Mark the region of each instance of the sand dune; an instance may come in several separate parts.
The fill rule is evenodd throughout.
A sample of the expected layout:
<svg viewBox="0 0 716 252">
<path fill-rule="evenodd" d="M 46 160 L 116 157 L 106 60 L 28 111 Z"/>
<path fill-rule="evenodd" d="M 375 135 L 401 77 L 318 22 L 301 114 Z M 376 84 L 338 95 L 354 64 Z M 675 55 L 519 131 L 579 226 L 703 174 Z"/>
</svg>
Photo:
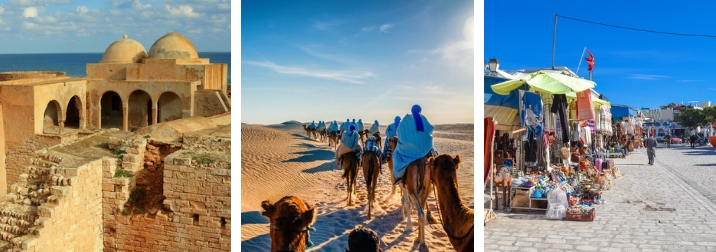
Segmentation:
<svg viewBox="0 0 716 252">
<path fill-rule="evenodd" d="M 328 144 L 307 138 L 300 122 L 291 121 L 280 124 L 264 126 L 242 124 L 242 178 L 241 249 L 247 251 L 270 251 L 270 242 L 268 220 L 260 214 L 260 202 L 267 199 L 274 202 L 287 195 L 296 195 L 317 206 L 319 210 L 319 216 L 314 226 L 317 230 L 311 233 L 311 239 L 316 245 L 308 251 L 345 251 L 349 231 L 360 224 L 376 231 L 382 239 L 381 247 L 386 251 L 412 251 L 417 249 L 417 244 L 412 241 L 417 235 L 417 214 L 412 214 L 413 231 L 406 231 L 406 222 L 401 222 L 399 192 L 392 198 L 390 192 L 388 167 L 384 165 L 378 182 L 376 206 L 373 210 L 374 219 L 366 221 L 367 197 L 365 180 L 361 171 L 358 177 L 354 206 L 346 207 L 346 182 L 341 177 L 342 171 L 332 169 L 335 162 L 333 149 Z M 474 133 L 472 124 L 437 125 L 434 134 L 435 148 L 442 154 L 461 155 L 463 162 L 458 172 L 458 182 L 461 197 L 470 208 L 474 208 Z M 426 226 L 426 238 L 429 248 L 433 251 L 451 251 L 452 247 L 441 224 Z M 431 193 L 429 207 L 435 217 L 439 219 L 435 198 Z M 370 128 L 371 124 L 365 124 L 365 128 Z M 385 130 L 385 126 L 381 126 L 382 134 Z"/>
</svg>

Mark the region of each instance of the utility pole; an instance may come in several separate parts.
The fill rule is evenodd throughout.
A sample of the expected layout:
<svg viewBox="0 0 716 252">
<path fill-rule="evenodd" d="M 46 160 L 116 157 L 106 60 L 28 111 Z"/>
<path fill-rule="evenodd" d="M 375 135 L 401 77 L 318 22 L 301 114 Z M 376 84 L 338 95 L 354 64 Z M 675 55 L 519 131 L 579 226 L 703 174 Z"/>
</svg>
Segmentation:
<svg viewBox="0 0 716 252">
<path fill-rule="evenodd" d="M 556 31 L 557 19 L 557 15 L 555 12 L 554 17 L 554 24 L 553 41 L 552 59 L 552 70 L 555 70 L 555 57 L 556 39 Z"/>
</svg>

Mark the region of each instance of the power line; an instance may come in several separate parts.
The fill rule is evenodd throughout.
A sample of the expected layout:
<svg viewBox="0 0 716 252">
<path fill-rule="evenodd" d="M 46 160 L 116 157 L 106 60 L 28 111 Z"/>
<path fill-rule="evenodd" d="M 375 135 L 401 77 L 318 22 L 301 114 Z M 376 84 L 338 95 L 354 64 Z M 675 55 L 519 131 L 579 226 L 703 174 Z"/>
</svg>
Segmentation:
<svg viewBox="0 0 716 252">
<path fill-rule="evenodd" d="M 605 26 L 616 28 L 632 30 L 637 31 L 664 34 L 682 36 L 700 37 L 715 38 L 716 38 L 716 35 L 700 34 L 690 34 L 682 33 L 668 32 L 649 30 L 629 27 L 614 25 L 597 22 L 580 19 L 569 17 L 559 15 L 555 14 L 557 16 L 562 17 L 560 18 L 570 19 L 576 21 L 588 23 Z"/>
</svg>

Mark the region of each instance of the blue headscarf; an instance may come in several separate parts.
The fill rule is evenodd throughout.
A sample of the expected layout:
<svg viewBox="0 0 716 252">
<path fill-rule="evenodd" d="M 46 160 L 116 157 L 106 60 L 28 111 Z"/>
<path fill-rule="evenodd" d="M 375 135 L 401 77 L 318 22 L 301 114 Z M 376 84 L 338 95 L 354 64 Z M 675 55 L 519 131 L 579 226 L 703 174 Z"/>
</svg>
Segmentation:
<svg viewBox="0 0 716 252">
<path fill-rule="evenodd" d="M 354 125 L 350 125 L 349 130 L 350 128 L 350 132 L 349 136 L 352 136 L 352 134 L 355 130 L 355 126 Z"/>
<path fill-rule="evenodd" d="M 421 116 L 420 117 L 421 108 L 420 106 L 416 104 L 411 109 L 412 114 L 414 119 L 416 123 L 416 127 L 417 131 L 422 132 L 424 132 L 424 129 Z"/>
<path fill-rule="evenodd" d="M 398 127 L 401 120 L 400 116 L 396 116 L 394 120 L 395 127 L 397 130 L 397 126 Z"/>
</svg>

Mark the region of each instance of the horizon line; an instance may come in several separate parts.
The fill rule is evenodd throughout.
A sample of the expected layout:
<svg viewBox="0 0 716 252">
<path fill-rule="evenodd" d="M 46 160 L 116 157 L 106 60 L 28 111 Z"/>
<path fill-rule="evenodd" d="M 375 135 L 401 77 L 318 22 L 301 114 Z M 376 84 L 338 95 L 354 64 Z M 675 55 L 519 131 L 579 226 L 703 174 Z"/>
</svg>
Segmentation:
<svg viewBox="0 0 716 252">
<path fill-rule="evenodd" d="M 58 53 L 0 53 L 0 55 L 18 55 L 37 54 L 103 54 L 106 52 L 60 52 Z M 201 52 L 197 51 L 197 53 L 231 53 L 230 51 L 226 52 L 208 51 Z"/>
</svg>

